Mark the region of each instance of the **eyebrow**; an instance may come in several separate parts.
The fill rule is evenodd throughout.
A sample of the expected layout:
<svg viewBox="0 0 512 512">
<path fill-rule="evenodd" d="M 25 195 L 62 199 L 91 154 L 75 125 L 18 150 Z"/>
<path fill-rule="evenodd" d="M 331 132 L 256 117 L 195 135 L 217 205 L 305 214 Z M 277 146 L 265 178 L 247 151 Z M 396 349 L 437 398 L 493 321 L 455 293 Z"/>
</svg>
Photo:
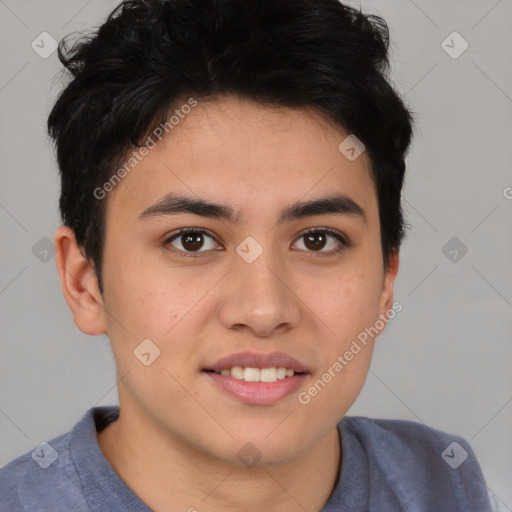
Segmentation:
<svg viewBox="0 0 512 512">
<path fill-rule="evenodd" d="M 241 212 L 237 211 L 228 205 L 208 201 L 204 199 L 187 197 L 170 193 L 153 205 L 143 211 L 139 216 L 140 221 L 151 218 L 168 215 L 187 213 L 210 218 L 227 220 L 233 223 L 238 223 L 241 217 Z M 367 224 L 367 219 L 363 208 L 348 196 L 341 194 L 337 194 L 306 201 L 298 201 L 281 210 L 277 225 L 310 216 L 317 215 L 337 214 L 355 216 Z"/>
</svg>

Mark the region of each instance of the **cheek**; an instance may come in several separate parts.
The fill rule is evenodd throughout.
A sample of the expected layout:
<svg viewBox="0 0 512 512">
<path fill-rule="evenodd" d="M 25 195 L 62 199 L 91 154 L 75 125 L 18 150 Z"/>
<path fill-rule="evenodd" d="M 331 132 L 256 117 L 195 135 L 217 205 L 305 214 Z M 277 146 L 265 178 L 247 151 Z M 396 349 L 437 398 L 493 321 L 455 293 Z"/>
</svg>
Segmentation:
<svg viewBox="0 0 512 512">
<path fill-rule="evenodd" d="M 315 286 L 314 291 L 310 292 L 310 302 L 317 305 L 319 315 L 332 332 L 322 341 L 323 365 L 312 386 L 306 390 L 304 397 L 320 414 L 330 414 L 334 417 L 343 416 L 359 393 L 364 383 L 371 360 L 374 338 L 368 335 L 368 329 L 373 326 L 378 318 L 382 276 L 375 262 L 368 258 L 365 265 L 364 258 L 358 258 L 357 264 L 345 267 L 344 275 L 325 283 L 321 287 Z"/>
<path fill-rule="evenodd" d="M 306 302 L 317 315 L 330 329 L 332 334 L 338 341 L 341 349 L 346 342 L 356 336 L 365 328 L 373 324 L 378 317 L 381 286 L 380 281 L 381 276 L 372 269 L 366 270 L 348 271 L 337 278 L 315 283 L 315 285 L 304 290 L 308 294 Z"/>
<path fill-rule="evenodd" d="M 311 384 L 299 397 L 299 403 L 312 413 L 338 420 L 346 413 L 360 392 L 366 378 L 372 355 L 374 338 L 367 335 L 367 329 L 373 325 L 378 317 L 378 299 L 375 292 L 375 287 L 362 280 L 355 279 L 349 283 L 345 280 L 340 280 L 335 288 L 331 284 L 330 291 L 317 298 L 311 297 L 318 305 L 319 316 L 329 329 L 325 337 L 318 339 L 317 350 L 322 352 L 321 364 Z M 317 293 L 323 291 L 317 289 Z"/>
<path fill-rule="evenodd" d="M 197 269 L 179 270 L 172 268 L 159 258 L 155 258 L 150 262 L 145 258 L 134 255 L 113 265 L 113 258 L 109 263 L 111 270 L 106 288 L 108 295 L 107 299 L 112 308 L 107 315 L 108 325 L 108 334 L 112 344 L 117 350 L 119 357 L 130 354 L 141 341 L 148 338 L 160 348 L 161 352 L 158 361 L 176 369 L 192 355 L 194 349 L 193 342 L 199 335 L 205 324 L 205 319 L 214 315 L 214 305 L 209 301 L 208 290 L 213 289 L 220 278 L 215 272 L 202 273 Z M 126 363 L 133 362 L 130 357 Z"/>
<path fill-rule="evenodd" d="M 115 346 L 117 340 L 122 339 L 124 345 L 129 344 L 135 346 L 143 339 L 155 337 L 154 326 L 159 325 L 163 318 L 168 315 L 169 307 L 175 301 L 170 301 L 164 292 L 167 287 L 160 281 L 155 281 L 152 270 L 152 265 L 146 265 L 131 252 L 119 250 L 115 250 L 114 240 L 111 240 L 109 250 L 105 250 L 104 265 L 105 308 L 107 313 L 108 335 Z"/>
<path fill-rule="evenodd" d="M 127 271 L 119 275 L 118 283 L 110 289 L 113 304 L 115 304 L 115 313 L 127 324 L 126 329 L 135 335 L 145 337 L 154 338 L 162 341 L 165 336 L 179 321 L 183 317 L 193 301 L 197 296 L 189 286 L 185 286 L 177 280 L 169 280 L 164 274 L 158 279 L 153 279 L 148 273 L 143 271 L 136 273 Z"/>
</svg>

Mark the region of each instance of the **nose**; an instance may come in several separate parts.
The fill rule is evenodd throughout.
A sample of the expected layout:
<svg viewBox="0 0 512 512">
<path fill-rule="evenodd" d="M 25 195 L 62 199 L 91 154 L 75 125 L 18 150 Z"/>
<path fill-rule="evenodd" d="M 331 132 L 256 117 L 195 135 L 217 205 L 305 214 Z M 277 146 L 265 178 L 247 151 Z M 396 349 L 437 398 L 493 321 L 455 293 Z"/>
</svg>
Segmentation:
<svg viewBox="0 0 512 512">
<path fill-rule="evenodd" d="M 257 337 L 267 337 L 277 334 L 282 334 L 298 325 L 301 317 L 300 300 L 293 288 L 289 274 L 285 272 L 284 267 L 269 251 L 264 251 L 253 263 L 248 263 L 239 257 L 235 262 L 233 270 L 228 274 L 229 281 L 226 285 L 226 293 L 218 309 L 220 321 L 225 328 L 241 332 L 246 331 Z"/>
</svg>

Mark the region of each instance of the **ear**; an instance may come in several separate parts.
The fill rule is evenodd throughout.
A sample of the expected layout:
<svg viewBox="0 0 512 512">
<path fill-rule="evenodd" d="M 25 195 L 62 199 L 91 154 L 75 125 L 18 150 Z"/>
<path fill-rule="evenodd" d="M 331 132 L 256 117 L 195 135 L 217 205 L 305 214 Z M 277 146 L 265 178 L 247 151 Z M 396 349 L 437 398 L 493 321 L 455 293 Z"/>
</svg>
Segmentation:
<svg viewBox="0 0 512 512">
<path fill-rule="evenodd" d="M 57 267 L 65 300 L 73 314 L 75 323 L 82 332 L 92 335 L 106 334 L 106 325 L 102 298 L 99 290 L 96 276 L 93 269 L 83 255 L 78 245 L 73 231 L 68 226 L 60 226 L 53 237 L 56 248 L 56 259 Z"/>
<path fill-rule="evenodd" d="M 398 271 L 399 263 L 399 250 L 397 249 L 389 256 L 389 265 L 384 277 L 379 306 L 379 315 L 383 315 L 387 318 L 386 312 L 388 312 L 392 309 L 393 303 L 394 282 Z"/>
</svg>

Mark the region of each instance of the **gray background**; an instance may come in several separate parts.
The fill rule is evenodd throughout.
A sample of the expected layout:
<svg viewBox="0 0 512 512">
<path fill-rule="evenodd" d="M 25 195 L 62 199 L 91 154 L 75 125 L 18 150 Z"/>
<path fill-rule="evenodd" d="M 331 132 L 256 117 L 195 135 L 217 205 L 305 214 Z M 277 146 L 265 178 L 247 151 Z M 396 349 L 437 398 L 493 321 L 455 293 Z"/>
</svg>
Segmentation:
<svg viewBox="0 0 512 512">
<path fill-rule="evenodd" d="M 417 133 L 409 159 L 403 206 L 412 228 L 403 247 L 395 297 L 404 307 L 378 340 L 368 380 L 350 414 L 409 419 L 464 436 L 475 450 L 498 510 L 512 510 L 512 222 L 512 103 L 512 6 L 510 0 L 434 1 L 362 1 L 362 10 L 383 15 L 391 28 L 393 80 L 417 115 Z M 45 133 L 45 119 L 61 86 L 57 73 L 60 69 L 56 53 L 43 60 L 30 46 L 44 30 L 57 40 L 72 31 L 97 26 L 118 2 L 93 0 L 29 1 L 0 0 L 2 74 L 0 78 L 2 182 L 0 194 L 1 252 L 0 298 L 1 318 L 0 399 L 1 465 L 72 427 L 90 406 L 117 403 L 114 362 L 106 336 L 89 337 L 77 330 L 62 295 L 51 247 L 46 247 L 59 223 L 58 208 L 59 181 L 53 152 Z M 470 45 L 457 59 L 452 56 L 463 44 L 457 35 L 448 37 L 450 56 L 441 44 L 454 30 Z M 456 244 L 442 249 L 453 236 Z M 463 245 L 468 251 L 461 259 Z"/>
</svg>

